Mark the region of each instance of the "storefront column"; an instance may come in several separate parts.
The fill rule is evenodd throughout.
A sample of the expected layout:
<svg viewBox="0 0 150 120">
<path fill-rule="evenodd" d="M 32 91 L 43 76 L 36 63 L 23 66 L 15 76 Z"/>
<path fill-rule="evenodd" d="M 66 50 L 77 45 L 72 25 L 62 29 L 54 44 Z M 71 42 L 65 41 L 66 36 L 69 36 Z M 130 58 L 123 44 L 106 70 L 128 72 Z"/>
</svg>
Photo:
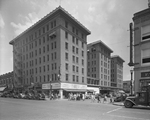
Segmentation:
<svg viewBox="0 0 150 120">
<path fill-rule="evenodd" d="M 60 98 L 61 99 L 63 99 L 63 90 L 61 89 L 59 90 Z"/>
</svg>

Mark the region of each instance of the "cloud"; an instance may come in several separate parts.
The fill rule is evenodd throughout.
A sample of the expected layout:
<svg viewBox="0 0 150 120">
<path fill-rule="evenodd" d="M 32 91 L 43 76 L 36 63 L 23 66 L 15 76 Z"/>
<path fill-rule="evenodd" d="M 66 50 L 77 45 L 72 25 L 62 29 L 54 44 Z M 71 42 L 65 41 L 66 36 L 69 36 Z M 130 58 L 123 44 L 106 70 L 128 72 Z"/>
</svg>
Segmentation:
<svg viewBox="0 0 150 120">
<path fill-rule="evenodd" d="M 116 0 L 111 0 L 108 4 L 107 10 L 109 11 L 107 12 L 113 12 L 116 8 Z"/>
<path fill-rule="evenodd" d="M 5 23 L 3 19 L 1 13 L 0 16 L 0 26 L 2 29 L 5 25 Z"/>
<path fill-rule="evenodd" d="M 36 23 L 39 19 L 36 15 L 35 13 L 29 13 L 28 16 L 25 16 L 19 15 L 20 18 L 23 19 L 24 23 L 23 24 L 21 23 L 16 23 L 12 22 L 10 23 L 12 27 L 13 27 L 17 30 L 15 30 L 15 34 L 16 36 L 23 32 L 24 31 L 31 26 Z"/>
<path fill-rule="evenodd" d="M 90 6 L 88 10 L 90 12 L 95 12 L 95 7 L 91 6 Z"/>
</svg>

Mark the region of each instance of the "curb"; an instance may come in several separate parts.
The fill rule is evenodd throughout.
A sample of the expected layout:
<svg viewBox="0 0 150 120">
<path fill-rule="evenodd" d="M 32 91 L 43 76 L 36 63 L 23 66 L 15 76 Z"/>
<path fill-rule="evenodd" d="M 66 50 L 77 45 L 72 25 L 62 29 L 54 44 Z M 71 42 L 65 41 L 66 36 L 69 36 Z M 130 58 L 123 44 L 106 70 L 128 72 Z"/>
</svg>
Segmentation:
<svg viewBox="0 0 150 120">
<path fill-rule="evenodd" d="M 113 105 L 122 106 L 124 106 L 124 103 L 122 102 L 116 102 L 114 103 L 113 104 Z"/>
</svg>

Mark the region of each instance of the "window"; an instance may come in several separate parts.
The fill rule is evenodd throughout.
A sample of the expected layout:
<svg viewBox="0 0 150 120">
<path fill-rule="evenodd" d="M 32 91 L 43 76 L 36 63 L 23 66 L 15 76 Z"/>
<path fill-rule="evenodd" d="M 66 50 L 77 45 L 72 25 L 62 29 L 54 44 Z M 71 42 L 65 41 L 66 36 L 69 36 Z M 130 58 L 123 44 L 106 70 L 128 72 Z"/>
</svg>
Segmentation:
<svg viewBox="0 0 150 120">
<path fill-rule="evenodd" d="M 72 66 L 73 72 L 75 72 L 75 66 L 74 65 Z"/>
<path fill-rule="evenodd" d="M 47 23 L 47 31 L 49 31 L 49 25 Z"/>
<path fill-rule="evenodd" d="M 51 63 L 52 69 L 53 71 L 54 68 L 53 63 L 52 65 Z"/>
<path fill-rule="evenodd" d="M 65 53 L 65 59 L 68 60 L 68 53 Z"/>
<path fill-rule="evenodd" d="M 54 42 L 54 47 L 56 50 L 56 42 Z"/>
<path fill-rule="evenodd" d="M 75 75 L 73 75 L 73 81 L 75 81 Z"/>
<path fill-rule="evenodd" d="M 78 48 L 76 48 L 76 54 L 78 54 Z"/>
<path fill-rule="evenodd" d="M 53 51 L 53 43 L 51 43 L 51 48 Z"/>
<path fill-rule="evenodd" d="M 65 42 L 65 49 L 68 50 L 68 44 L 69 43 Z"/>
<path fill-rule="evenodd" d="M 45 43 L 45 37 L 43 37 L 43 43 Z"/>
<path fill-rule="evenodd" d="M 82 39 L 84 39 L 84 34 L 82 32 Z"/>
<path fill-rule="evenodd" d="M 82 77 L 82 83 L 84 83 L 84 77 Z"/>
<path fill-rule="evenodd" d="M 47 41 L 49 41 L 49 35 L 47 33 Z"/>
<path fill-rule="evenodd" d="M 55 51 L 54 55 L 54 59 L 57 59 L 57 55 Z"/>
<path fill-rule="evenodd" d="M 66 63 L 65 65 L 67 72 L 68 70 L 68 63 Z"/>
<path fill-rule="evenodd" d="M 79 58 L 77 56 L 76 58 L 76 62 L 78 65 L 79 61 Z"/>
<path fill-rule="evenodd" d="M 76 82 L 78 82 L 79 81 L 79 77 L 77 75 L 76 77 Z"/>
<path fill-rule="evenodd" d="M 49 51 L 49 45 L 47 45 L 47 51 Z"/>
<path fill-rule="evenodd" d="M 150 40 L 150 25 L 145 25 L 147 26 L 143 26 L 141 29 L 142 34 L 141 32 L 142 36 L 141 34 L 142 38 L 142 41 Z"/>
<path fill-rule="evenodd" d="M 41 30 L 39 28 L 39 37 L 41 34 Z"/>
<path fill-rule="evenodd" d="M 43 62 L 45 62 L 45 56 L 43 56 Z"/>
<path fill-rule="evenodd" d="M 47 76 L 47 81 L 49 81 L 50 80 L 50 76 L 48 74 Z"/>
<path fill-rule="evenodd" d="M 65 32 L 65 38 L 68 39 L 68 32 Z"/>
<path fill-rule="evenodd" d="M 69 22 L 65 21 L 65 27 L 68 28 L 68 23 Z"/>
<path fill-rule="evenodd" d="M 66 75 L 66 81 L 68 81 L 68 79 L 69 75 L 67 73 Z"/>
<path fill-rule="evenodd" d="M 43 53 L 45 53 L 45 47 L 43 47 Z"/>
<path fill-rule="evenodd" d="M 51 58 L 53 61 L 53 53 L 51 53 Z"/>
<path fill-rule="evenodd" d="M 76 37 L 76 45 L 78 45 L 78 39 Z"/>
<path fill-rule="evenodd" d="M 78 30 L 76 28 L 76 35 L 78 35 Z"/>
<path fill-rule="evenodd" d="M 72 46 L 72 52 L 75 53 L 75 46 Z"/>
<path fill-rule="evenodd" d="M 146 64 L 144 65 L 149 64 L 150 64 L 150 49 L 145 49 L 141 51 L 142 63 L 142 64 Z"/>
<path fill-rule="evenodd" d="M 75 33 L 75 29 L 76 28 L 72 27 L 72 32 Z"/>
<path fill-rule="evenodd" d="M 84 48 L 84 42 L 82 42 L 82 48 Z"/>
<path fill-rule="evenodd" d="M 78 66 L 76 66 L 76 70 L 77 74 L 79 71 L 78 70 Z"/>
<path fill-rule="evenodd" d="M 53 20 L 51 23 L 51 28 L 53 28 Z"/>
<path fill-rule="evenodd" d="M 43 66 L 43 70 L 45 73 L 45 66 Z"/>
<path fill-rule="evenodd" d="M 57 63 L 55 63 L 55 71 L 57 68 Z"/>
<path fill-rule="evenodd" d="M 37 41 L 35 41 L 35 47 L 37 47 Z"/>
<path fill-rule="evenodd" d="M 47 65 L 47 71 L 49 71 L 49 65 Z"/>
<path fill-rule="evenodd" d="M 82 58 L 82 65 L 84 65 L 84 60 Z"/>
<path fill-rule="evenodd" d="M 75 64 L 75 56 L 72 56 L 73 61 Z"/>
<path fill-rule="evenodd" d="M 84 51 L 82 51 L 82 57 L 84 57 Z"/>
<path fill-rule="evenodd" d="M 41 45 L 41 39 L 39 39 L 39 45 Z"/>
<path fill-rule="evenodd" d="M 84 74 L 84 68 L 82 68 L 82 74 Z"/>
<path fill-rule="evenodd" d="M 41 58 L 39 58 L 39 64 L 41 64 Z"/>
<path fill-rule="evenodd" d="M 72 36 L 72 42 L 75 43 L 75 38 L 76 37 Z"/>
<path fill-rule="evenodd" d="M 54 20 L 54 27 L 56 27 L 56 20 Z"/>
<path fill-rule="evenodd" d="M 45 27 L 43 27 L 43 33 L 45 33 Z"/>
</svg>

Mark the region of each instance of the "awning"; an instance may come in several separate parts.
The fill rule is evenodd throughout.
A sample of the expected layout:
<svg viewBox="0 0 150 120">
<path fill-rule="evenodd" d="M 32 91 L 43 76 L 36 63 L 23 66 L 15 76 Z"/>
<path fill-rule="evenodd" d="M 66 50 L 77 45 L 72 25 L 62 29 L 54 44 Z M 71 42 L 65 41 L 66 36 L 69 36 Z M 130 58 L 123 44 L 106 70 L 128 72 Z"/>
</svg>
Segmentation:
<svg viewBox="0 0 150 120">
<path fill-rule="evenodd" d="M 87 92 L 95 92 L 95 91 L 91 89 L 87 89 Z"/>
<path fill-rule="evenodd" d="M 70 92 L 86 92 L 88 90 L 84 89 L 64 89 L 65 91 Z"/>
<path fill-rule="evenodd" d="M 5 91 L 3 90 L 7 87 L 0 87 L 0 91 Z"/>
</svg>

